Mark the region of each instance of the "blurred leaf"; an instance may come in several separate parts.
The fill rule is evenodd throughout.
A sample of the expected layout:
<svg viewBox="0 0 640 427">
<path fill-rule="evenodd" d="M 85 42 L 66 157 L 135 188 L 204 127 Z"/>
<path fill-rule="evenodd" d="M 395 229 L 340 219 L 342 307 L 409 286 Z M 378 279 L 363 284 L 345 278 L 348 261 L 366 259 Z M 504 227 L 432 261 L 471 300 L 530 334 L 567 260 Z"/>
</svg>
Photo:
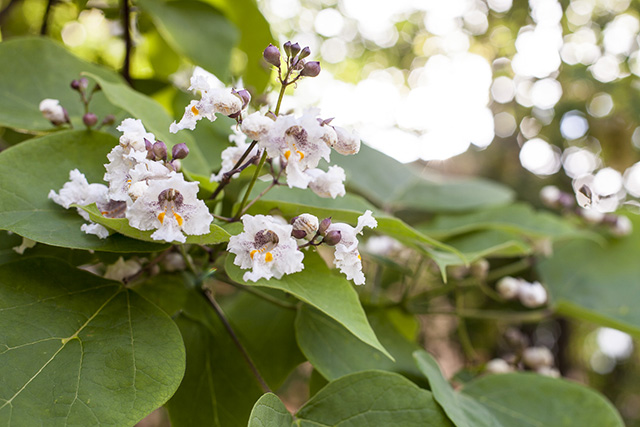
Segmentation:
<svg viewBox="0 0 640 427">
<path fill-rule="evenodd" d="M 332 273 L 317 253 L 307 250 L 304 261 L 305 267 L 301 272 L 285 275 L 280 279 L 261 279 L 256 282 L 245 282 L 242 278 L 246 271 L 233 264 L 234 256 L 227 256 L 225 269 L 230 278 L 239 283 L 249 286 L 261 286 L 284 291 L 313 306 L 337 321 L 359 339 L 391 358 L 389 354 L 380 343 L 368 322 L 357 295 L 350 282 L 343 277 Z"/>
<path fill-rule="evenodd" d="M 119 233 L 128 237 L 149 242 L 161 243 L 161 241 L 152 239 L 151 236 L 155 230 L 143 231 L 130 226 L 127 218 L 107 218 L 103 216 L 95 204 L 87 206 L 77 206 L 81 209 L 88 213 L 91 220 Z M 227 242 L 230 236 L 224 229 L 212 223 L 208 234 L 200 235 L 187 235 L 186 244 L 212 245 Z"/>
<path fill-rule="evenodd" d="M 32 248 L 26 249 L 22 255 L 18 253 L 12 248 L 18 247 L 22 244 L 23 238 L 16 234 L 10 234 L 5 231 L 0 231 L 0 265 L 8 262 L 37 257 L 40 258 L 46 257 L 59 259 L 71 265 L 76 266 L 88 263 L 96 259 L 95 255 L 87 251 L 62 248 L 41 244 L 37 244 Z"/>
<path fill-rule="evenodd" d="M 416 378 L 421 378 L 420 371 L 416 369 L 412 353 L 419 348 L 415 343 L 409 341 L 399 333 L 392 324 L 384 311 L 378 311 L 367 316 L 377 337 L 394 358 L 395 362 L 385 357 L 382 353 L 358 340 L 337 322 L 317 310 L 305 305 L 300 308 L 296 320 L 296 336 L 301 350 L 312 364 L 326 379 L 333 380 L 351 373 L 373 369 L 377 369 L 395 372 Z"/>
<path fill-rule="evenodd" d="M 516 233 L 500 230 L 496 230 L 488 229 L 460 235 L 446 241 L 447 244 L 459 250 L 470 263 L 474 262 L 482 258 L 491 257 L 513 257 L 529 255 L 533 250 L 530 244 Z"/>
<path fill-rule="evenodd" d="M 251 413 L 249 421 L 248 427 L 290 427 L 293 422 L 293 418 L 284 405 L 276 395 L 272 393 L 266 393 L 257 401 Z"/>
<path fill-rule="evenodd" d="M 70 88 L 71 81 L 80 77 L 80 73 L 87 72 L 97 75 L 106 81 L 115 82 L 123 82 L 115 72 L 77 58 L 58 43 L 49 38 L 26 37 L 13 39 L 0 43 L 0 109 L 0 125 L 30 131 L 52 130 L 56 128 L 39 112 L 39 103 L 46 98 L 58 99 L 69 115 L 75 127 L 84 128 L 82 121 L 84 110 L 79 94 Z M 113 107 L 106 99 L 103 93 L 99 92 L 94 95 L 90 107 L 92 112 L 102 118 L 108 114 L 113 114 L 120 119 L 123 115 L 122 110 Z"/>
<path fill-rule="evenodd" d="M 496 374 L 483 376 L 466 384 L 461 392 L 455 392 L 444 378 L 434 358 L 423 350 L 413 353 L 420 368 L 428 379 L 435 398 L 455 424 L 460 427 L 473 426 L 507 427 L 514 426 L 622 426 L 623 422 L 615 409 L 603 396 L 588 388 L 565 380 L 551 378 L 533 373 Z"/>
<path fill-rule="evenodd" d="M 178 136 L 169 132 L 169 127 L 172 122 L 170 115 L 161 105 L 154 100 L 132 89 L 127 84 L 110 82 L 95 74 L 84 73 L 89 77 L 97 81 L 102 86 L 102 91 L 110 102 L 126 111 L 134 118 L 140 119 L 148 132 L 152 132 L 158 140 L 164 141 L 169 148 L 178 143 L 185 142 L 189 148 L 190 153 L 182 162 L 183 167 L 190 172 L 204 174 L 208 174 L 210 170 L 198 146 L 193 139 L 187 132 L 183 132 Z"/>
<path fill-rule="evenodd" d="M 118 143 L 114 137 L 100 132 L 78 131 L 63 131 L 46 136 L 29 140 L 0 153 L 0 229 L 6 229 L 33 240 L 51 245 L 72 248 L 119 252 L 145 252 L 163 250 L 167 245 L 144 242 L 117 235 L 104 239 L 89 235 L 80 230 L 81 225 L 86 222 L 74 209 L 66 210 L 47 198 L 50 190 L 58 191 L 69 178 L 69 171 L 77 167 L 86 177 L 89 182 L 102 182 L 107 153 Z"/>
<path fill-rule="evenodd" d="M 433 173 L 426 178 L 414 171 L 410 165 L 405 165 L 366 145 L 362 145 L 360 152 L 353 156 L 334 156 L 333 161 L 345 169 L 348 187 L 363 195 L 381 207 L 392 210 L 413 209 L 431 212 L 455 212 L 475 210 L 479 208 L 504 204 L 513 200 L 513 191 L 497 183 L 478 178 L 473 179 L 438 176 Z"/>
<path fill-rule="evenodd" d="M 631 235 L 621 238 L 612 238 L 604 246 L 588 240 L 574 240 L 555 245 L 553 254 L 550 258 L 539 261 L 537 268 L 543 282 L 549 290 L 551 302 L 559 313 L 620 329 L 640 337 L 640 311 L 634 301 L 640 300 L 640 289 L 637 285 L 640 274 L 640 266 L 636 258 L 640 250 L 640 221 L 637 216 L 632 216 L 634 231 Z"/>
<path fill-rule="evenodd" d="M 132 425 L 168 400 L 180 383 L 185 367 L 184 347 L 176 326 L 167 315 L 143 298 L 118 284 L 50 259 L 31 259 L 0 266 L 0 325 L 2 346 L 6 348 L 0 355 L 0 392 L 4 404 L 0 406 L 0 420 L 7 425 L 78 425 L 95 424 Z"/>
<path fill-rule="evenodd" d="M 166 2 L 162 0 L 137 0 L 137 4 L 146 12 L 152 16 L 159 31 L 176 52 L 181 52 L 195 64 L 214 74 L 223 81 L 228 82 L 229 78 L 229 67 L 231 52 L 238 39 L 238 31 L 218 10 L 208 4 L 199 1 L 189 0 L 172 1 Z"/>
<path fill-rule="evenodd" d="M 296 414 L 300 427 L 323 426 L 394 426 L 411 427 L 415 426 L 448 427 L 452 425 L 435 402 L 430 392 L 421 389 L 405 378 L 397 374 L 372 370 L 347 375 L 331 382 L 308 401 Z"/>
</svg>

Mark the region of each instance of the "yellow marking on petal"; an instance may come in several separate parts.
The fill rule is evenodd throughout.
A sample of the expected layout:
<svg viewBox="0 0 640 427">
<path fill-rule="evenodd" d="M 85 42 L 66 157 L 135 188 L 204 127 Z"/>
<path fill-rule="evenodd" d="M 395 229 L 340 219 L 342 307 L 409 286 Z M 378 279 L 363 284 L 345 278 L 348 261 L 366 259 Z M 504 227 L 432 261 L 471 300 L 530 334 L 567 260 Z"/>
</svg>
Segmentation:
<svg viewBox="0 0 640 427">
<path fill-rule="evenodd" d="M 173 214 L 180 227 L 183 225 L 183 218 L 178 214 L 174 212 L 174 214 Z"/>
<path fill-rule="evenodd" d="M 291 152 L 292 151 L 288 150 L 284 153 L 285 158 L 288 160 L 291 154 Z"/>
<path fill-rule="evenodd" d="M 303 152 L 299 151 L 295 151 L 300 155 L 300 160 L 304 159 L 305 156 Z"/>
<path fill-rule="evenodd" d="M 253 258 L 256 252 L 257 254 L 258 250 L 253 250 L 250 252 L 250 256 L 252 260 Z"/>
<path fill-rule="evenodd" d="M 361 260 L 361 256 L 359 253 L 358 256 L 357 256 L 359 260 Z"/>
<path fill-rule="evenodd" d="M 101 211 L 101 213 L 104 217 L 107 213 L 108 215 L 108 211 Z"/>
<path fill-rule="evenodd" d="M 131 179 L 129 179 L 125 182 L 130 183 L 131 183 Z"/>
<path fill-rule="evenodd" d="M 273 254 L 272 256 L 271 252 L 267 252 L 265 256 L 265 261 L 268 262 L 274 261 L 273 260 Z"/>
<path fill-rule="evenodd" d="M 167 213 L 164 212 L 160 212 L 162 213 L 158 214 L 158 218 L 161 223 L 162 225 L 165 217 L 165 215 Z"/>
<path fill-rule="evenodd" d="M 195 105 L 191 107 L 191 110 L 194 115 L 198 115 L 199 114 L 199 110 L 197 109 Z"/>
</svg>

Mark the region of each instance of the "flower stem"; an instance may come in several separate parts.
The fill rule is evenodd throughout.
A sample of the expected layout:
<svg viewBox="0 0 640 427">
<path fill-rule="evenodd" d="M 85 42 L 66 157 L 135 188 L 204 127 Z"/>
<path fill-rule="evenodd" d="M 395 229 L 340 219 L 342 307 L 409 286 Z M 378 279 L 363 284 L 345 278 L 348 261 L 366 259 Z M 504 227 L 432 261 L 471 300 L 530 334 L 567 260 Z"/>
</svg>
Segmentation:
<svg viewBox="0 0 640 427">
<path fill-rule="evenodd" d="M 231 170 L 224 174 L 218 185 L 212 194 L 209 198 L 211 200 L 215 199 L 225 186 L 228 185 L 232 177 L 237 173 L 241 172 L 254 162 L 254 158 L 242 165 L 242 163 L 248 155 L 253 149 L 258 142 L 254 140 L 236 163 Z"/>
<path fill-rule="evenodd" d="M 130 66 L 131 55 L 132 47 L 131 30 L 130 25 L 131 27 L 130 7 L 129 0 L 121 0 L 121 4 L 122 24 L 124 32 L 125 50 L 125 54 L 122 68 L 121 73 L 123 77 L 129 85 L 131 85 Z"/>
<path fill-rule="evenodd" d="M 253 295 L 271 303 L 282 308 L 293 310 L 297 310 L 297 306 L 283 301 L 270 295 L 253 288 L 251 286 L 247 286 L 236 283 L 231 280 L 230 279 L 227 283 L 243 291 L 245 291 Z"/>
<path fill-rule="evenodd" d="M 218 316 L 236 346 L 240 352 L 265 393 L 272 392 L 271 390 L 259 372 L 255 364 L 235 333 L 224 313 L 213 296 L 211 290 L 204 288 L 202 292 L 209 302 Z"/>
<path fill-rule="evenodd" d="M 41 27 L 40 31 L 40 35 L 47 35 L 49 16 L 50 18 L 51 11 L 56 0 L 48 0 L 43 18 Z"/>
<path fill-rule="evenodd" d="M 260 174 L 267 157 L 267 153 L 265 149 L 256 170 L 248 187 L 246 191 L 243 199 L 234 218 L 234 219 L 238 220 L 243 212 L 244 207 L 257 180 Z"/>
<path fill-rule="evenodd" d="M 474 349 L 470 338 L 464 317 L 458 315 L 458 333 L 463 351 L 465 355 L 468 359 L 474 360 L 478 357 Z M 464 296 L 460 289 L 456 288 L 455 296 L 456 312 L 464 312 Z"/>
</svg>

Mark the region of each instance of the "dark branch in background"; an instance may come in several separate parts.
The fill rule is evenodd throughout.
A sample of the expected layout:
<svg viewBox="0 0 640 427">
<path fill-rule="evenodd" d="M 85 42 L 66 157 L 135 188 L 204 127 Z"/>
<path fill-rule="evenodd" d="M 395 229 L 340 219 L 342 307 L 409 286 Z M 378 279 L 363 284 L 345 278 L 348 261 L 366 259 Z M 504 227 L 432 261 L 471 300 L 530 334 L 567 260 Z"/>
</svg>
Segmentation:
<svg viewBox="0 0 640 427">
<path fill-rule="evenodd" d="M 124 79 L 131 85 L 130 67 L 131 53 L 132 49 L 131 28 L 131 12 L 130 7 L 129 0 L 121 0 L 121 10 L 122 24 L 124 33 L 125 49 L 125 55 L 124 59 L 121 73 Z"/>
<path fill-rule="evenodd" d="M 253 149 L 258 142 L 254 140 L 236 163 L 232 169 L 224 174 L 217 187 L 210 197 L 211 200 L 215 199 L 225 186 L 230 182 L 232 177 L 237 173 L 241 172 L 247 167 L 253 163 L 258 160 L 259 156 L 254 156 L 248 161 L 243 165 L 241 164 L 244 160 Z"/>
<path fill-rule="evenodd" d="M 53 6 L 56 1 L 57 0 L 48 0 L 44 15 L 43 17 L 42 24 L 40 32 L 41 35 L 46 35 L 47 31 L 49 17 Z"/>
<path fill-rule="evenodd" d="M 0 26 L 2 26 L 3 25 L 5 20 L 10 13 L 12 8 L 21 0 L 11 0 L 4 9 L 0 11 Z"/>
</svg>

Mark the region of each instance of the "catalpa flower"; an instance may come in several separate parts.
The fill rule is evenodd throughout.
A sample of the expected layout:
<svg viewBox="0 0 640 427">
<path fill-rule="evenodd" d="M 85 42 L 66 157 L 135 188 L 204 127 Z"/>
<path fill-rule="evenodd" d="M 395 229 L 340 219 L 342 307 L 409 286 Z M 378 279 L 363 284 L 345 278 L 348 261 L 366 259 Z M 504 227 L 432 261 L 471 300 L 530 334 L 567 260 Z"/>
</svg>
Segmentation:
<svg viewBox="0 0 640 427">
<path fill-rule="evenodd" d="M 292 236 L 292 225 L 282 223 L 271 216 L 259 215 L 254 216 L 244 215 L 242 219 L 244 231 L 238 235 L 230 238 L 228 246 L 228 251 L 237 255 L 233 263 L 243 269 L 252 269 L 243 275 L 243 281 L 256 281 L 262 278 L 269 279 L 273 277 L 279 279 L 285 274 L 290 274 L 301 271 L 304 267 L 302 260 L 304 256 L 302 252 L 298 250 L 297 242 Z"/>
<path fill-rule="evenodd" d="M 250 144 L 246 142 L 246 136 L 242 133 L 236 131 L 236 125 L 231 128 L 234 132 L 229 136 L 229 140 L 236 143 L 236 146 L 232 146 L 225 149 L 221 154 L 222 162 L 220 171 L 216 174 L 212 174 L 210 180 L 212 182 L 218 182 L 223 178 L 224 174 L 232 170 L 235 165 L 248 148 Z M 257 146 L 245 157 L 245 161 L 247 161 L 258 153 L 258 148 Z M 234 174 L 234 178 L 238 176 Z"/>
<path fill-rule="evenodd" d="M 249 101 L 250 97 L 246 91 L 237 92 L 231 88 L 225 88 L 221 82 L 213 75 L 208 72 L 197 66 L 191 78 L 191 85 L 188 89 L 201 92 L 201 99 L 191 101 L 185 108 L 185 112 L 180 122 L 171 124 L 170 129 L 171 134 L 183 129 L 194 130 L 197 122 L 205 117 L 212 122 L 216 120 L 215 114 L 219 113 L 226 116 L 232 116 L 240 112 Z"/>
<path fill-rule="evenodd" d="M 362 263 L 360 254 L 358 250 L 358 243 L 357 234 L 361 234 L 365 226 L 372 228 L 377 227 L 377 221 L 373 218 L 371 210 L 367 210 L 364 214 L 358 218 L 358 222 L 355 228 L 347 224 L 341 223 L 332 223 L 327 230 L 327 235 L 331 234 L 335 235 L 336 231 L 340 233 L 340 240 L 335 246 L 334 263 L 346 276 L 348 280 L 353 280 L 356 285 L 361 285 L 365 283 L 365 277 L 362 271 Z"/>
<path fill-rule="evenodd" d="M 316 168 L 305 171 L 308 176 L 312 177 L 312 179 L 309 183 L 309 188 L 316 194 L 321 197 L 328 198 L 335 198 L 339 196 L 341 197 L 345 195 L 344 181 L 346 176 L 343 168 L 335 165 L 329 167 L 328 171 L 326 172 Z"/>
<path fill-rule="evenodd" d="M 155 240 L 161 240 L 169 242 L 176 241 L 182 243 L 186 241 L 185 233 L 189 235 L 202 235 L 208 233 L 213 218 L 203 201 L 197 199 L 198 184 L 194 182 L 187 182 L 181 173 L 171 172 L 168 179 L 150 180 L 147 189 L 135 201 L 125 213 L 132 227 L 142 230 L 157 230 L 150 236 Z"/>
<path fill-rule="evenodd" d="M 53 125 L 59 126 L 69 121 L 68 115 L 65 109 L 59 104 L 59 100 L 55 99 L 43 99 L 39 105 L 39 109 L 42 113 L 45 118 L 49 120 Z"/>
</svg>

